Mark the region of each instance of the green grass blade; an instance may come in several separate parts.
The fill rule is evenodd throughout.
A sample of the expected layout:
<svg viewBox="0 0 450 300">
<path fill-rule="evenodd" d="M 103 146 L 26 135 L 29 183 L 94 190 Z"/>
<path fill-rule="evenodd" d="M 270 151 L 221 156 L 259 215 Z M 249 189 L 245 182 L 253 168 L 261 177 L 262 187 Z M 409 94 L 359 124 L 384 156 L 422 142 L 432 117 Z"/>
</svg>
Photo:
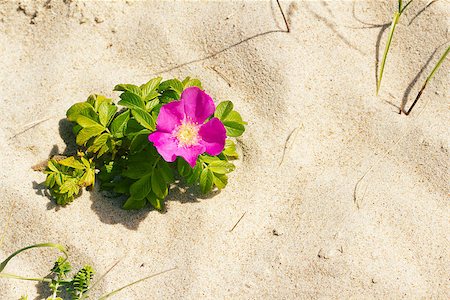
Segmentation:
<svg viewBox="0 0 450 300">
<path fill-rule="evenodd" d="M 5 273 L 0 273 L 0 277 L 5 278 L 17 279 L 31 281 L 49 282 L 51 282 L 51 279 L 49 278 L 30 278 L 17 275 L 13 274 Z"/>
<path fill-rule="evenodd" d="M 396 12 L 393 17 L 393 20 L 391 24 L 391 29 L 389 33 L 383 56 L 379 74 L 377 83 L 377 87 L 376 94 L 378 95 L 384 71 L 384 69 L 390 47 L 395 30 L 397 24 L 400 16 L 400 12 Z"/>
<path fill-rule="evenodd" d="M 404 111 L 405 114 L 408 115 L 416 104 L 420 98 L 428 83 L 433 77 L 436 72 L 442 64 L 445 59 L 450 51 L 450 46 L 449 46 L 438 61 L 426 79 L 418 93 L 414 101 L 408 111 Z"/>
<path fill-rule="evenodd" d="M 101 296 L 98 300 L 102 300 L 106 299 L 123 290 L 124 289 L 148 279 L 155 277 L 160 275 L 174 270 L 178 268 L 176 267 L 172 267 L 174 268 L 168 269 L 163 271 L 140 279 L 124 286 L 120 288 L 108 293 Z"/>
<path fill-rule="evenodd" d="M 22 252 L 29 249 L 43 247 L 53 248 L 57 249 L 63 253 L 67 260 L 68 256 L 66 249 L 62 245 L 53 243 L 40 243 L 42 244 L 37 244 L 25 247 L 16 251 L 8 257 L 1 263 L 0 264 L 0 271 L 1 273 L 11 259 Z"/>
</svg>

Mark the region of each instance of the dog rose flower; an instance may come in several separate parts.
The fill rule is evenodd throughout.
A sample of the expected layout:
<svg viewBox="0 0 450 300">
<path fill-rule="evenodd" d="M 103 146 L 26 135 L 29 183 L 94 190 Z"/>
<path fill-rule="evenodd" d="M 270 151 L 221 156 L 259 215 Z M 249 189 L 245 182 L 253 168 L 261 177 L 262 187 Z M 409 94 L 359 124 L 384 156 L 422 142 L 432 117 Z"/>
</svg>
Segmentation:
<svg viewBox="0 0 450 300">
<path fill-rule="evenodd" d="M 156 131 L 149 135 L 149 139 L 154 145 L 161 156 L 168 162 L 173 162 L 179 156 L 183 158 L 192 168 L 195 167 L 198 156 L 204 153 L 214 156 L 220 154 L 224 148 L 226 137 L 226 131 L 224 126 L 218 118 L 211 118 L 208 122 L 204 122 L 215 112 L 215 106 L 212 98 L 203 91 L 197 87 L 189 87 L 183 91 L 180 100 L 171 102 L 162 106 L 157 119 Z"/>
</svg>

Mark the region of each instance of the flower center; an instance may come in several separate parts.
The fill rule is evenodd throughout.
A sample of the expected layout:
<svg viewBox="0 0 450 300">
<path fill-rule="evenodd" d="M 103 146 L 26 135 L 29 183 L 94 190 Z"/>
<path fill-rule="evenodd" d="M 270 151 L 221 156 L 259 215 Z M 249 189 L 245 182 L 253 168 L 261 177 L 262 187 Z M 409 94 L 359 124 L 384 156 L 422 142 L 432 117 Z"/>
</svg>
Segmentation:
<svg viewBox="0 0 450 300">
<path fill-rule="evenodd" d="M 178 141 L 179 146 L 183 147 L 186 146 L 190 146 L 198 144 L 199 140 L 198 132 L 200 127 L 196 124 L 188 121 L 183 121 L 174 131 L 174 135 Z"/>
</svg>

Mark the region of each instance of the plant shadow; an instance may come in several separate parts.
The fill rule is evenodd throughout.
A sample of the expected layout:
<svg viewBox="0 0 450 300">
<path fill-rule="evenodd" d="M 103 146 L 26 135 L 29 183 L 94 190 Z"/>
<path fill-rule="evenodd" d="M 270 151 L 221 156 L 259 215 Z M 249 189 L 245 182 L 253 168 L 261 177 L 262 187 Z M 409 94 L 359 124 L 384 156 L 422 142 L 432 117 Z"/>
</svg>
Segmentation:
<svg viewBox="0 0 450 300">
<path fill-rule="evenodd" d="M 101 222 L 108 224 L 123 224 L 127 229 L 137 230 L 140 223 L 146 218 L 149 213 L 166 213 L 166 210 L 158 211 L 154 209 L 148 204 L 143 209 L 137 210 L 124 210 L 122 207 L 126 200 L 126 197 L 120 196 L 118 197 L 109 192 L 99 190 L 98 183 L 95 188 L 89 190 L 92 210 L 97 214 Z M 206 195 L 202 195 L 197 186 L 189 186 L 179 179 L 170 187 L 169 193 L 165 200 L 165 203 L 176 201 L 183 203 L 195 203 L 202 199 L 209 199 L 221 192 L 219 191 L 213 191 Z M 59 133 L 66 146 L 63 152 L 60 151 L 58 146 L 54 145 L 49 154 L 49 158 L 59 155 L 66 156 L 75 155 L 77 151 L 77 146 L 75 140 L 75 136 L 72 131 L 73 124 L 66 119 L 59 120 Z M 35 191 L 36 195 L 42 196 L 48 198 L 47 209 L 58 211 L 64 207 L 56 204 L 45 185 L 45 181 L 40 183 L 33 181 L 32 186 Z M 38 165 L 45 169 L 47 161 Z"/>
</svg>

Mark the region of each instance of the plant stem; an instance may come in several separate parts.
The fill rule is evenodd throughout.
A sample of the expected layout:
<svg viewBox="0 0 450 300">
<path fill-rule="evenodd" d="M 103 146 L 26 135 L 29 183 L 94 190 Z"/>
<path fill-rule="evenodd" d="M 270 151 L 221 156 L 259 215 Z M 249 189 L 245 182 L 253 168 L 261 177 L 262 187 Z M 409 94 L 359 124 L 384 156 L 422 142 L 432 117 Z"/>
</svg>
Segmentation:
<svg viewBox="0 0 450 300">
<path fill-rule="evenodd" d="M 392 40 L 394 32 L 400 16 L 400 12 L 396 12 L 393 17 L 392 23 L 391 24 L 391 28 L 386 45 L 383 56 L 379 74 L 376 92 L 377 96 L 380 88 L 381 82 L 383 76 L 385 64 L 387 59 L 387 57 Z"/>
<path fill-rule="evenodd" d="M 448 54 L 450 51 L 450 45 L 443 54 L 431 72 L 426 79 L 421 88 L 414 101 L 408 111 L 401 110 L 399 111 L 405 113 L 405 115 L 409 115 L 409 114 L 418 101 L 422 94 L 428 83 L 432 78 L 443 62 L 446 58 Z"/>
</svg>

